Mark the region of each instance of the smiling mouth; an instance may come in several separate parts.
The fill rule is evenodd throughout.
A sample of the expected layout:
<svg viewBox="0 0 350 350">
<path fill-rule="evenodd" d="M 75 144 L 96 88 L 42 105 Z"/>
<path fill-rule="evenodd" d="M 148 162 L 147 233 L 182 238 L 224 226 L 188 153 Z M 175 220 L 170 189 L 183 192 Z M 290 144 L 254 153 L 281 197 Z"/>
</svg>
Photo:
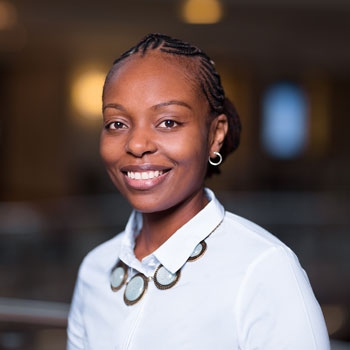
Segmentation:
<svg viewBox="0 0 350 350">
<path fill-rule="evenodd" d="M 146 180 L 156 178 L 164 174 L 167 171 L 160 170 L 157 170 L 153 171 L 144 171 L 140 172 L 128 171 L 126 174 L 128 178 L 135 180 Z"/>
</svg>

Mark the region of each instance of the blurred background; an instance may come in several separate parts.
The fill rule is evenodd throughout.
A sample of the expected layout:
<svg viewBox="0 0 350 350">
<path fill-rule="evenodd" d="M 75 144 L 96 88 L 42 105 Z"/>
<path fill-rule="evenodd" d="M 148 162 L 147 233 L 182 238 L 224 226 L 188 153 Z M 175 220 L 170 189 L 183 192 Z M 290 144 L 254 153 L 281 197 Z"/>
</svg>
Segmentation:
<svg viewBox="0 0 350 350">
<path fill-rule="evenodd" d="M 349 307 L 350 303 L 349 237 L 350 144 L 348 135 L 350 128 L 350 2 L 345 0 L 130 0 L 126 1 L 50 0 L 0 0 L 0 349 L 64 350 L 66 318 L 78 268 L 82 258 L 91 248 L 113 236 L 123 229 L 131 209 L 114 188 L 106 174 L 98 152 L 99 135 L 101 127 L 101 90 L 104 78 L 114 59 L 149 32 L 162 32 L 197 44 L 212 57 L 221 75 L 227 94 L 234 102 L 241 116 L 243 126 L 242 147 L 224 163 L 221 175 L 207 182 L 229 210 L 251 219 L 271 231 L 295 251 L 307 273 L 324 313 L 333 349 L 349 349 L 350 335 Z"/>
</svg>

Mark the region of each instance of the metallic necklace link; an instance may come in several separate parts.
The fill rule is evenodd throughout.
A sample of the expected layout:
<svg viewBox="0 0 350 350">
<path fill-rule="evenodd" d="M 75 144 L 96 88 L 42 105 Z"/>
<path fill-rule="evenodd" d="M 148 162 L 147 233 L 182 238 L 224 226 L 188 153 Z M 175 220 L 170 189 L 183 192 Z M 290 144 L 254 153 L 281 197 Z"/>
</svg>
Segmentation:
<svg viewBox="0 0 350 350">
<path fill-rule="evenodd" d="M 111 289 L 115 292 L 121 289 L 126 283 L 126 287 L 124 293 L 124 301 L 126 305 L 132 305 L 138 302 L 142 298 L 146 291 L 150 280 L 153 280 L 156 287 L 161 290 L 171 289 L 178 281 L 181 274 L 181 269 L 174 273 L 169 272 L 161 263 L 156 269 L 153 277 L 147 278 L 143 273 L 138 273 L 127 282 L 129 267 L 125 264 L 120 259 L 112 270 L 110 278 L 110 283 Z M 201 241 L 195 248 L 193 252 L 187 260 L 191 262 L 196 260 L 204 254 L 207 248 L 207 245 L 205 241 Z"/>
</svg>

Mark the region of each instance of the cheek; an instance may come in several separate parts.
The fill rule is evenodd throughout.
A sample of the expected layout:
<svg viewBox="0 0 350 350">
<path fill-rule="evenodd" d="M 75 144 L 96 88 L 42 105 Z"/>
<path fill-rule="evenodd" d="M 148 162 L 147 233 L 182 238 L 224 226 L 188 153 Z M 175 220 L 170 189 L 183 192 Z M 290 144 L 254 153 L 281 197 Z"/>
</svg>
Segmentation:
<svg viewBox="0 0 350 350">
<path fill-rule="evenodd" d="M 119 159 L 120 155 L 120 145 L 115 142 L 115 140 L 108 137 L 102 135 L 100 141 L 100 155 L 105 164 L 107 165 L 110 163 L 114 162 Z"/>
<path fill-rule="evenodd" d="M 208 145 L 207 136 L 202 133 L 195 133 L 186 138 L 174 140 L 174 142 L 167 141 L 167 148 L 169 152 L 172 156 L 175 161 L 183 166 L 188 167 L 191 172 L 203 169 L 206 165 L 207 158 L 208 154 Z"/>
</svg>

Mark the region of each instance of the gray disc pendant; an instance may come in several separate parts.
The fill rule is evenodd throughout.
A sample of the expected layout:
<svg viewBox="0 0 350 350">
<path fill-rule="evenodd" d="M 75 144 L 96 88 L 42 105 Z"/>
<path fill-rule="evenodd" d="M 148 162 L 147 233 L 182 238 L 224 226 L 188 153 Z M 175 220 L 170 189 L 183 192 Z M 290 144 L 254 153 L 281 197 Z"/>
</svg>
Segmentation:
<svg viewBox="0 0 350 350">
<path fill-rule="evenodd" d="M 205 241 L 201 241 L 195 248 L 194 250 L 188 259 L 188 261 L 193 261 L 197 259 L 202 256 L 205 252 L 207 248 L 207 245 Z"/>
<path fill-rule="evenodd" d="M 127 283 L 124 294 L 124 302 L 128 305 L 132 305 L 138 302 L 142 297 L 147 289 L 148 285 L 148 280 L 143 274 L 139 273 L 138 273 Z"/>
<path fill-rule="evenodd" d="M 115 268 L 113 269 L 111 274 L 110 277 L 110 285 L 112 290 L 114 291 L 118 291 L 125 283 L 127 279 L 128 275 L 128 268 L 123 262 L 119 261 Z"/>
<path fill-rule="evenodd" d="M 154 274 L 154 282 L 157 288 L 163 290 L 168 289 L 172 287 L 176 284 L 179 279 L 180 275 L 180 270 L 178 271 L 174 274 L 167 270 L 163 265 L 159 265 Z"/>
</svg>

